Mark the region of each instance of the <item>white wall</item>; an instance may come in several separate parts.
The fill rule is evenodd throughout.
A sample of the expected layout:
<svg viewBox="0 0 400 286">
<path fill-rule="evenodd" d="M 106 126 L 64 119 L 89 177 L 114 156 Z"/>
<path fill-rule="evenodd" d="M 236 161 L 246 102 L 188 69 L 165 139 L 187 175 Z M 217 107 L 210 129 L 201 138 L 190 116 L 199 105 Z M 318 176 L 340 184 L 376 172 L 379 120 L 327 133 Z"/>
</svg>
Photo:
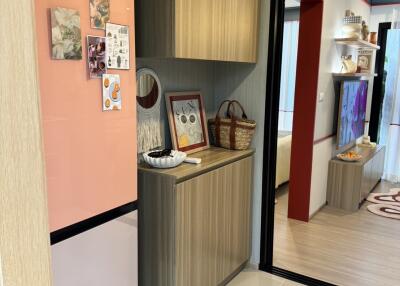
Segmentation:
<svg viewBox="0 0 400 286">
<path fill-rule="evenodd" d="M 260 8 L 260 23 L 258 57 L 257 64 L 229 63 L 217 63 L 215 73 L 215 91 L 214 95 L 216 107 L 225 99 L 236 99 L 240 101 L 244 107 L 249 118 L 256 120 L 258 125 L 252 143 L 252 148 L 256 149 L 254 164 L 253 210 L 252 217 L 252 253 L 250 263 L 255 265 L 259 265 L 260 249 L 261 209 L 262 187 L 263 151 L 264 120 L 265 108 L 266 84 L 267 67 L 268 45 L 269 17 L 269 1 L 262 0 Z"/>
<path fill-rule="evenodd" d="M 324 92 L 324 97 L 322 101 L 317 98 L 316 116 L 315 123 L 314 140 L 319 140 L 335 133 L 334 126 L 336 121 L 335 114 L 336 93 L 334 87 L 334 81 L 332 76 L 332 72 L 339 72 L 341 67 L 341 55 L 353 54 L 353 59 L 356 60 L 356 55 L 355 51 L 335 44 L 334 37 L 342 37 L 342 20 L 346 9 L 354 11 L 356 15 L 361 15 L 367 23 L 370 21 L 370 6 L 362 0 L 325 0 L 324 5 L 322 35 L 320 57 L 320 64 L 318 88 L 318 95 Z M 335 145 L 337 140 L 330 138 L 314 146 L 310 204 L 310 215 L 320 208 L 326 201 L 328 169 L 329 160 L 335 155 L 336 149 Z M 373 79 L 370 82 L 370 90 L 372 91 Z"/>
<path fill-rule="evenodd" d="M 391 22 L 392 20 L 393 13 L 393 9 L 400 9 L 400 4 L 395 4 L 397 5 L 391 5 L 373 6 L 371 10 L 371 12 L 370 31 L 378 31 L 379 23 L 386 22 Z"/>
<path fill-rule="evenodd" d="M 90 285 L 103 286 L 117 285 L 120 286 L 133 286 L 138 285 L 137 234 L 137 211 L 126 215 L 54 245 L 51 248 L 52 252 L 53 286 L 86 286 Z"/>
</svg>

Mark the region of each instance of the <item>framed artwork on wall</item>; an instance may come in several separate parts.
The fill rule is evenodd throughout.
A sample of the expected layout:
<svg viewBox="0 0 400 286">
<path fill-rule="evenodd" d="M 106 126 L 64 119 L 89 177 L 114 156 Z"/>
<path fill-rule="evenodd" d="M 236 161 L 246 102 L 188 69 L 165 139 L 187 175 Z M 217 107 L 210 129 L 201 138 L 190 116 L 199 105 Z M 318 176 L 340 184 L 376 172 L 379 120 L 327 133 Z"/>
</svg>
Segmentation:
<svg viewBox="0 0 400 286">
<path fill-rule="evenodd" d="M 87 36 L 88 61 L 89 75 L 90 78 L 102 78 L 102 75 L 107 72 L 106 59 L 106 50 L 105 52 L 106 41 L 105 37 L 91 36 Z"/>
<path fill-rule="evenodd" d="M 111 23 L 106 23 L 106 43 L 107 69 L 121 69 L 128 70 L 130 67 L 130 58 L 129 35 L 129 27 L 124 25 L 120 25 Z"/>
<path fill-rule="evenodd" d="M 81 27 L 80 24 L 80 13 L 76 10 L 58 7 L 54 7 L 56 8 L 51 8 L 51 25 L 52 55 L 52 59 L 57 59 L 64 60 L 62 59 L 78 60 L 82 59 Z"/>
<path fill-rule="evenodd" d="M 110 0 L 89 0 L 90 8 L 90 16 L 91 28 L 96 29 L 100 29 L 104 30 L 105 28 L 105 24 L 109 21 L 110 17 Z"/>
<path fill-rule="evenodd" d="M 120 110 L 121 110 L 122 106 L 121 95 L 120 76 L 116 74 L 103 74 L 102 77 L 103 100 L 103 111 Z"/>
<path fill-rule="evenodd" d="M 197 92 L 176 92 L 166 93 L 166 102 L 172 143 L 174 149 L 188 153 L 188 154 L 204 150 L 209 148 L 209 139 L 203 100 L 200 92 L 196 91 Z"/>
</svg>

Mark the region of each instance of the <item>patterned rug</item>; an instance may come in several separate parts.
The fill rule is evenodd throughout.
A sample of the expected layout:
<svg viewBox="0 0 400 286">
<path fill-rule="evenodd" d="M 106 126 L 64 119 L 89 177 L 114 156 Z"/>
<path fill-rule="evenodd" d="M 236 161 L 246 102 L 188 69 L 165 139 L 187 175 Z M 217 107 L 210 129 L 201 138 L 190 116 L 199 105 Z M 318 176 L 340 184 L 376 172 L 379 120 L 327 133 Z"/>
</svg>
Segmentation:
<svg viewBox="0 0 400 286">
<path fill-rule="evenodd" d="M 366 207 L 371 212 L 377 215 L 389 218 L 396 219 L 400 220 L 400 189 L 399 188 L 395 189 L 391 189 L 389 193 L 373 193 L 368 196 L 367 201 L 374 203 Z"/>
<path fill-rule="evenodd" d="M 367 207 L 367 208 L 370 212 L 375 214 L 381 216 L 394 219 L 400 220 L 400 207 L 391 205 L 379 204 L 372 204 L 368 206 Z"/>
<path fill-rule="evenodd" d="M 367 201 L 377 204 L 386 204 L 400 207 L 400 188 L 394 188 L 396 189 L 392 189 L 387 193 L 372 193 L 368 196 Z"/>
</svg>

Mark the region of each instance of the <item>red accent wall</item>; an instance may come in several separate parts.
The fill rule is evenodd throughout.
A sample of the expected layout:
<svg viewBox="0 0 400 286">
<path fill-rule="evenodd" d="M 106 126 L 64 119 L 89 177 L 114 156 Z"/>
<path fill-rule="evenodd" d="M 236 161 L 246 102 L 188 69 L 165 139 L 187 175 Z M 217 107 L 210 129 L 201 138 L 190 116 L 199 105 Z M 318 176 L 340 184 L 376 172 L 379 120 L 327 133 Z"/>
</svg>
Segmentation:
<svg viewBox="0 0 400 286">
<path fill-rule="evenodd" d="M 323 1 L 302 0 L 300 10 L 300 20 L 296 85 L 294 109 L 293 129 L 290 177 L 289 194 L 288 217 L 296 220 L 308 221 L 309 217 L 310 194 L 311 186 L 315 119 L 318 83 L 320 53 L 323 11 Z"/>
</svg>

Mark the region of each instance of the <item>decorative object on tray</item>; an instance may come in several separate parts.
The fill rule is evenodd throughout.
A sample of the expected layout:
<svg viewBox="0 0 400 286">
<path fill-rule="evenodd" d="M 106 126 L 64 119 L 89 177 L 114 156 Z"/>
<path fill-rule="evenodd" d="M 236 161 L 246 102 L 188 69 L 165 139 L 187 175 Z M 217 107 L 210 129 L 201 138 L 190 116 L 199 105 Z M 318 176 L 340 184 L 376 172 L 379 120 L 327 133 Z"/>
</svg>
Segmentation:
<svg viewBox="0 0 400 286">
<path fill-rule="evenodd" d="M 370 32 L 369 33 L 369 28 L 365 21 L 362 21 L 362 31 L 361 29 L 362 40 L 367 41 L 368 41 L 368 37 Z"/>
<path fill-rule="evenodd" d="M 354 151 L 348 151 L 350 152 L 342 153 L 337 155 L 337 158 L 344 161 L 352 162 L 356 162 L 361 160 L 363 156 Z"/>
<path fill-rule="evenodd" d="M 375 45 L 377 44 L 377 32 L 370 32 L 369 38 L 369 42 Z"/>
<path fill-rule="evenodd" d="M 208 132 L 206 121 L 205 111 L 202 97 L 200 92 L 174 92 L 170 93 L 166 93 L 166 101 L 172 144 L 175 149 L 185 152 L 188 154 L 203 150 L 208 149 L 210 145 L 209 143 Z"/>
<path fill-rule="evenodd" d="M 91 28 L 98 29 L 105 29 L 105 23 L 109 21 L 110 17 L 110 0 L 89 0 L 90 6 L 90 18 Z"/>
<path fill-rule="evenodd" d="M 105 41 L 105 37 L 91 36 L 87 36 L 88 61 L 89 74 L 89 78 L 102 78 L 103 74 L 107 73 L 106 61 L 105 48 L 106 44 Z"/>
<path fill-rule="evenodd" d="M 362 20 L 361 16 L 355 16 L 355 14 L 350 10 L 346 10 L 345 16 L 343 19 L 343 25 L 342 29 L 343 35 L 346 38 L 360 38 L 361 34 L 362 26 Z"/>
<path fill-rule="evenodd" d="M 363 148 L 376 148 L 377 144 L 370 141 L 370 136 L 366 135 L 364 135 L 362 139 L 362 143 L 356 145 Z"/>
<path fill-rule="evenodd" d="M 82 59 L 81 27 L 80 26 L 80 15 L 79 11 L 71 9 L 57 7 L 55 8 L 51 8 L 51 20 L 52 52 L 52 59 L 65 59 L 78 60 Z"/>
<path fill-rule="evenodd" d="M 357 71 L 361 73 L 370 73 L 371 71 L 372 56 L 373 52 L 370 50 L 360 50 L 358 51 L 357 66 Z"/>
<path fill-rule="evenodd" d="M 181 164 L 185 160 L 187 156 L 185 152 L 178 151 L 174 150 L 167 149 L 163 150 L 157 150 L 143 153 L 143 157 L 144 161 L 151 166 L 157 168 L 172 168 L 177 166 Z"/>
<path fill-rule="evenodd" d="M 120 79 L 119 75 L 115 74 L 103 74 L 102 77 L 103 100 L 103 111 L 117 110 L 121 110 L 122 106 L 121 97 L 121 90 Z"/>
<path fill-rule="evenodd" d="M 161 146 L 162 145 L 161 130 L 161 98 L 162 90 L 159 78 L 153 70 L 145 68 L 138 70 L 136 74 L 137 86 L 137 94 L 136 98 L 137 104 L 137 116 L 138 120 L 137 125 L 137 131 L 138 153 L 140 154 Z"/>
<path fill-rule="evenodd" d="M 343 56 L 341 57 L 342 63 L 341 73 L 346 74 L 356 73 L 357 71 L 357 64 L 353 61 L 352 60 L 352 55 L 346 55 L 348 56 Z"/>
<path fill-rule="evenodd" d="M 124 25 L 120 25 L 111 23 L 106 23 L 106 37 L 107 41 L 106 44 L 107 66 L 110 69 L 129 69 L 130 65 L 130 61 L 129 32 L 129 27 Z"/>
<path fill-rule="evenodd" d="M 221 104 L 216 115 L 215 119 L 210 119 L 209 122 L 212 133 L 215 139 L 216 145 L 224 148 L 236 150 L 245 150 L 249 148 L 251 141 L 255 131 L 256 126 L 256 122 L 253 120 L 249 120 L 242 106 L 239 102 L 235 100 L 230 101 L 225 99 Z M 220 117 L 220 113 L 223 105 L 228 103 L 225 119 Z M 235 106 L 238 106 L 241 112 L 241 116 L 237 117 L 235 113 Z"/>
</svg>

